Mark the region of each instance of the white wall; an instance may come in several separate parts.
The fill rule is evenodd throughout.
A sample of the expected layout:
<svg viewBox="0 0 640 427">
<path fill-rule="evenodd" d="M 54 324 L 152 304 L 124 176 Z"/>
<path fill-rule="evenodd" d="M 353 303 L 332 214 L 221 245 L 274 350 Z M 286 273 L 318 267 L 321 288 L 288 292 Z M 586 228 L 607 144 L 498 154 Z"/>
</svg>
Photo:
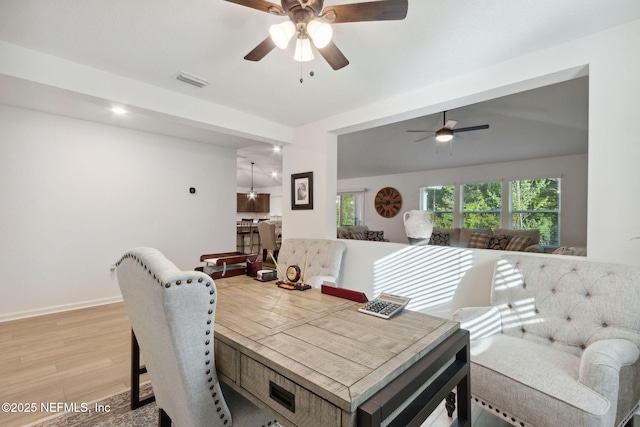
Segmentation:
<svg viewBox="0 0 640 427">
<path fill-rule="evenodd" d="M 337 136 L 326 132 L 326 125 L 321 122 L 295 130 L 294 137 L 296 144 L 283 146 L 283 234 L 284 238 L 293 237 L 335 238 L 336 190 L 337 158 Z M 313 210 L 291 210 L 290 196 L 291 192 L 290 175 L 298 173 L 309 172 L 313 172 Z"/>
<path fill-rule="evenodd" d="M 587 243 L 590 259 L 640 265 L 640 240 L 630 240 L 635 236 L 640 236 L 640 223 L 638 219 L 640 200 L 633 191 L 640 186 L 640 144 L 636 135 L 640 135 L 640 105 L 637 101 L 640 94 L 640 51 L 636 45 L 640 37 L 640 19 L 627 24 L 463 75 L 406 93 L 380 103 L 335 116 L 327 120 L 302 127 L 294 132 L 294 145 L 302 151 L 306 141 L 312 141 L 316 146 L 306 154 L 308 158 L 313 156 L 316 166 L 309 169 L 321 176 L 326 176 L 328 191 L 336 180 L 334 162 L 338 152 L 334 145 L 326 143 L 327 135 L 343 133 L 430 113 L 485 100 L 583 75 L 588 69 L 589 81 L 589 133 Z M 288 236 L 330 235 L 334 233 L 331 221 L 318 221 L 317 227 L 325 226 L 326 230 L 311 229 L 305 225 L 302 213 L 285 211 L 284 224 L 289 224 Z M 300 151 L 291 157 L 284 150 L 284 168 L 289 170 L 306 155 Z M 624 136 L 611 137 L 611 125 L 624 122 Z M 326 158 L 318 158 L 323 149 L 316 145 L 322 143 L 327 147 Z M 323 211 L 333 219 L 335 207 Z M 335 193 L 324 196 L 325 200 L 335 199 Z M 356 263 L 345 268 L 363 268 Z"/>
<path fill-rule="evenodd" d="M 338 180 L 338 189 L 359 188 L 366 188 L 364 222 L 371 230 L 384 230 L 386 238 L 393 242 L 407 243 L 402 214 L 410 210 L 419 209 L 419 188 L 428 186 L 501 181 L 506 184 L 510 180 L 560 177 L 562 194 L 561 229 L 561 244 L 568 246 L 585 246 L 587 230 L 587 172 L 588 161 L 587 154 L 552 158 L 437 170 L 403 174 Z M 404 199 L 401 213 L 392 218 L 384 218 L 376 213 L 373 202 L 377 191 L 388 186 L 398 189 Z"/>
<path fill-rule="evenodd" d="M 233 250 L 235 245 L 236 150 L 224 148 L 0 105 L 0 237 L 0 269 L 2 276 L 0 287 L 0 320 L 111 301 L 120 299 L 120 292 L 110 265 L 116 262 L 126 250 L 138 246 L 150 246 L 158 248 L 181 268 L 191 269 L 200 264 L 199 257 L 202 253 Z M 189 194 L 189 187 L 196 187 L 196 195 Z"/>
</svg>

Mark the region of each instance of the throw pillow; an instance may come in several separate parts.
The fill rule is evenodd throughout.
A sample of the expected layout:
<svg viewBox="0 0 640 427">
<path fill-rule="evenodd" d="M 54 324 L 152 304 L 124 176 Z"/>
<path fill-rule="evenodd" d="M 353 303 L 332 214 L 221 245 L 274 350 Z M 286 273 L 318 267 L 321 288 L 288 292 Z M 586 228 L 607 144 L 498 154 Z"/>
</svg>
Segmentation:
<svg viewBox="0 0 640 427">
<path fill-rule="evenodd" d="M 429 245 L 448 246 L 450 245 L 450 236 L 448 232 L 437 231 L 433 231 L 429 241 Z"/>
<path fill-rule="evenodd" d="M 506 250 L 509 251 L 523 251 L 529 246 L 531 242 L 531 238 L 528 236 L 513 236 L 507 245 Z"/>
<path fill-rule="evenodd" d="M 350 239 L 351 237 L 351 235 L 349 231 L 347 230 L 340 230 L 338 233 L 338 238 L 343 239 Z"/>
<path fill-rule="evenodd" d="M 488 249 L 499 250 L 505 250 L 508 244 L 511 237 L 511 236 L 505 234 L 502 234 L 498 235 L 492 235 L 488 245 Z"/>
<path fill-rule="evenodd" d="M 350 232 L 351 236 L 351 239 L 361 240 L 365 240 L 365 237 L 363 232 L 352 231 Z"/>
<path fill-rule="evenodd" d="M 490 239 L 491 239 L 491 235 L 484 233 L 480 233 L 474 232 L 471 237 L 469 244 L 469 248 L 473 248 L 486 249 L 488 248 Z"/>
<path fill-rule="evenodd" d="M 378 231 L 367 230 L 365 233 L 366 240 L 373 241 L 384 241 L 384 231 Z"/>
</svg>

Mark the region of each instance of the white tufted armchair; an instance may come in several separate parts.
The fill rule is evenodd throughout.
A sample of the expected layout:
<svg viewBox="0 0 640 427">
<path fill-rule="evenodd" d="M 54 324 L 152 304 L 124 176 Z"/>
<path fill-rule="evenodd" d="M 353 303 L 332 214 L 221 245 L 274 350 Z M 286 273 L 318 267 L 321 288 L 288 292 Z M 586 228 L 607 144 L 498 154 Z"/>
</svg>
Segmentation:
<svg viewBox="0 0 640 427">
<path fill-rule="evenodd" d="M 493 278 L 491 306 L 459 309 L 452 318 L 461 322 L 461 327 L 471 331 L 471 390 L 474 403 L 517 426 L 632 426 L 634 413 L 640 399 L 640 267 L 552 257 L 517 255 L 505 255 L 497 261 Z"/>
<path fill-rule="evenodd" d="M 213 343 L 215 312 L 217 296 L 214 282 L 207 274 L 193 271 L 181 271 L 158 251 L 151 248 L 137 248 L 129 251 L 117 263 L 117 276 L 131 324 L 143 355 L 160 413 L 159 426 L 170 426 L 172 421 L 181 427 L 196 427 L 205 426 L 228 427 L 232 425 L 264 427 L 274 425 L 273 419 L 229 387 L 221 387 L 216 374 Z"/>
<path fill-rule="evenodd" d="M 335 282 L 339 275 L 343 254 L 346 249 L 346 245 L 342 242 L 335 240 L 292 238 L 285 240 L 282 244 L 278 257 L 278 264 L 283 271 L 290 265 L 297 265 L 302 269 L 306 261 L 306 267 L 305 282 L 313 287 L 320 287 L 324 280 Z"/>
</svg>

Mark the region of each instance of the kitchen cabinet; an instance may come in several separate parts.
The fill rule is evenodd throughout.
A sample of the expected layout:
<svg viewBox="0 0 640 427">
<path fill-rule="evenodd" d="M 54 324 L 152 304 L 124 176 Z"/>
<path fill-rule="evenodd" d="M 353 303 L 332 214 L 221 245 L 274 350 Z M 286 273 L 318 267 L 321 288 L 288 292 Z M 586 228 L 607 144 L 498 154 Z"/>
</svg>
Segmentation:
<svg viewBox="0 0 640 427">
<path fill-rule="evenodd" d="M 248 199 L 246 193 L 237 193 L 237 212 L 251 212 L 270 213 L 270 193 L 259 193 L 255 199 Z"/>
</svg>

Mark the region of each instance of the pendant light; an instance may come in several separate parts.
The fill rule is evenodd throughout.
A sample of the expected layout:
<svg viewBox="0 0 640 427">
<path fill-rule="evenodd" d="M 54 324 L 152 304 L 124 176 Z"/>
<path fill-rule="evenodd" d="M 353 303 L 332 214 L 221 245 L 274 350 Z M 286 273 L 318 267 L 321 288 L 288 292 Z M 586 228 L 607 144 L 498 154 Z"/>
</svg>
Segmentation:
<svg viewBox="0 0 640 427">
<path fill-rule="evenodd" d="M 254 199 L 257 197 L 257 193 L 254 190 L 253 170 L 254 166 L 254 162 L 251 162 L 251 186 L 250 190 L 247 194 L 247 198 L 250 199 Z"/>
</svg>

